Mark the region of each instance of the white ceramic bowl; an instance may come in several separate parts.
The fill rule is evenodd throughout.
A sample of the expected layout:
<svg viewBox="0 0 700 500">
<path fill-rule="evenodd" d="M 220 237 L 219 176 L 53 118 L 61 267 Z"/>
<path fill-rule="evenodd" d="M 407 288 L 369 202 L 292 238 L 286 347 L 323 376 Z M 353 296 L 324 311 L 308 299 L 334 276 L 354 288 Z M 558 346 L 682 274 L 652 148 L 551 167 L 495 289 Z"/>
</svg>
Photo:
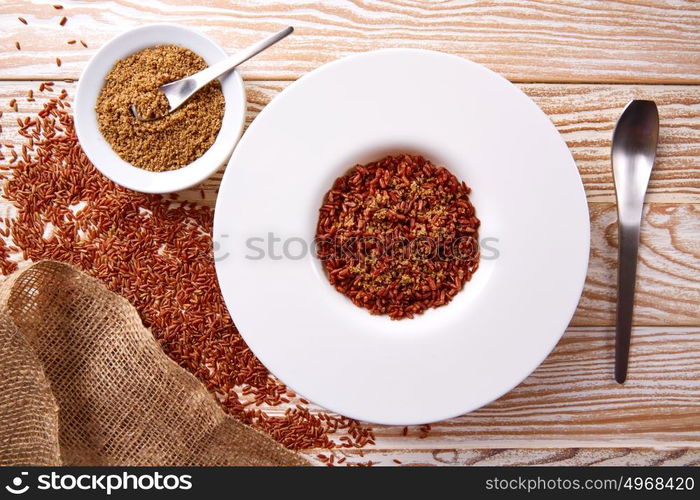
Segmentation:
<svg viewBox="0 0 700 500">
<path fill-rule="evenodd" d="M 191 29 L 171 24 L 152 24 L 128 31 L 116 37 L 102 47 L 89 62 L 80 77 L 74 109 L 76 131 L 80 144 L 95 167 L 114 182 L 130 189 L 148 193 L 164 193 L 178 191 L 192 186 L 206 179 L 228 160 L 243 130 L 246 110 L 246 99 L 244 85 L 239 73 L 232 71 L 220 79 L 225 101 L 225 112 L 221 128 L 214 143 L 206 153 L 192 163 L 180 169 L 163 172 L 152 172 L 133 166 L 119 157 L 99 131 L 95 106 L 105 77 L 117 61 L 145 48 L 165 44 L 173 44 L 187 48 L 200 55 L 210 66 L 227 56 L 226 52 L 213 40 Z"/>
</svg>

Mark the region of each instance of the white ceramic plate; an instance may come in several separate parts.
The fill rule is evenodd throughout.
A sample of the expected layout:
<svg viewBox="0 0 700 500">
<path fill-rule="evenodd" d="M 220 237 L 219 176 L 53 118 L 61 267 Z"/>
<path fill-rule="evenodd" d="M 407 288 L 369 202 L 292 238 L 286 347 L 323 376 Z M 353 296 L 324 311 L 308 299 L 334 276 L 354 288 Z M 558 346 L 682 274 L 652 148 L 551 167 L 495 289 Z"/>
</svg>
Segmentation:
<svg viewBox="0 0 700 500">
<path fill-rule="evenodd" d="M 589 252 L 589 217 L 582 183 L 569 150 L 548 117 L 522 92 L 502 77 L 466 59 L 430 51 L 398 49 L 372 52 L 343 59 L 317 69 L 289 86 L 262 111 L 242 138 L 227 167 L 216 206 L 214 231 L 218 277 L 226 303 L 247 344 L 271 371 L 301 395 L 330 410 L 365 421 L 402 425 L 435 421 L 463 414 L 498 398 L 526 378 L 554 348 L 574 313 L 583 287 Z M 482 258 L 480 268 L 451 303 L 410 320 L 392 321 L 387 317 L 370 315 L 332 288 L 312 251 L 302 255 L 300 239 L 312 242 L 321 200 L 333 181 L 355 164 L 378 159 L 388 152 L 413 151 L 447 167 L 474 189 L 471 198 L 481 222 Z"/>
<path fill-rule="evenodd" d="M 232 71 L 220 79 L 225 100 L 225 110 L 221 128 L 213 145 L 199 158 L 192 163 L 180 169 L 163 172 L 153 172 L 133 166 L 119 157 L 99 131 L 95 106 L 105 78 L 116 62 L 144 48 L 166 44 L 173 44 L 187 48 L 200 55 L 210 66 L 226 57 L 226 52 L 208 37 L 188 28 L 170 24 L 152 24 L 133 29 L 116 37 L 102 47 L 89 62 L 79 80 L 74 110 L 76 132 L 82 148 L 96 168 L 113 181 L 132 190 L 150 193 L 164 193 L 178 191 L 192 186 L 206 179 L 227 161 L 243 129 L 246 110 L 246 98 L 243 82 L 238 72 Z"/>
</svg>

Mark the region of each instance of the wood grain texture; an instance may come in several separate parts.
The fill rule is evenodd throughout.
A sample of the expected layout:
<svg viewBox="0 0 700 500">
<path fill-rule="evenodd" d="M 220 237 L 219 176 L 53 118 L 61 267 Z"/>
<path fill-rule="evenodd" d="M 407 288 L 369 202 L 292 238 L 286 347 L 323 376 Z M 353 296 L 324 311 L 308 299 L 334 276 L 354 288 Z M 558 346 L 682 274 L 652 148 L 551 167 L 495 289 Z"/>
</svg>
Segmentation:
<svg viewBox="0 0 700 500">
<path fill-rule="evenodd" d="M 386 464 L 395 458 L 408 464 L 499 465 L 549 464 L 554 465 L 624 465 L 679 464 L 698 465 L 700 458 L 700 328 L 636 328 L 633 332 L 629 377 L 623 386 L 613 380 L 614 352 L 614 330 L 610 328 L 575 328 L 569 328 L 553 351 L 536 371 L 509 393 L 485 407 L 460 417 L 433 424 L 427 433 L 415 426 L 405 428 L 398 426 L 373 426 L 377 439 L 376 445 L 363 450 L 362 460 L 371 460 Z M 358 452 L 348 454 L 359 462 Z M 469 391 L 469 381 L 464 382 L 464 390 Z"/>
<path fill-rule="evenodd" d="M 381 466 L 553 466 L 700 466 L 700 449 L 692 448 L 655 449 L 649 448 L 556 448 L 536 449 L 530 448 L 512 449 L 484 448 L 474 449 L 454 448 L 425 450 L 419 449 L 408 450 L 402 449 L 375 449 L 359 451 L 336 451 L 334 462 L 345 458 L 345 463 L 352 463 L 372 461 L 373 465 Z M 327 450 L 314 450 L 304 454 L 320 466 L 327 463 L 319 459 L 318 454 L 330 455 Z"/>
<path fill-rule="evenodd" d="M 489 405 L 461 417 L 436 423 L 423 439 L 419 428 L 409 427 L 407 436 L 402 436 L 403 427 L 379 426 L 375 428 L 378 449 L 396 449 L 578 447 L 700 447 L 700 328 L 634 328 L 628 381 L 622 386 L 613 380 L 614 350 L 614 332 L 611 328 L 569 328 L 554 350 L 536 371 L 512 391 Z M 469 384 L 479 381 L 465 381 L 464 390 L 469 391 Z"/>
<path fill-rule="evenodd" d="M 680 87 L 672 91 L 665 87 L 641 87 L 645 95 L 666 96 L 668 103 L 661 106 L 664 122 L 659 160 L 653 178 L 657 185 L 647 198 L 642 235 L 635 314 L 635 325 L 700 325 L 700 174 L 700 128 L 692 125 L 700 122 L 700 102 L 690 103 L 691 87 Z M 552 117 L 569 144 L 580 168 L 589 197 L 591 217 L 591 249 L 589 269 L 584 292 L 572 322 L 574 326 L 613 325 L 615 311 L 617 246 L 616 215 L 608 163 L 609 135 L 617 108 L 611 105 L 602 111 L 595 111 L 593 105 L 601 101 L 617 99 L 621 105 L 628 98 L 626 94 L 639 93 L 636 86 L 616 86 L 526 85 L 522 88 L 534 97 Z M 16 119 L 40 108 L 41 94 L 37 94 L 37 101 L 27 102 L 27 90 L 38 87 L 36 82 L 0 82 L 0 110 L 4 111 L 0 144 L 11 144 L 18 139 Z M 250 82 L 249 87 L 249 122 L 284 85 L 278 82 Z M 180 193 L 182 199 L 213 205 L 223 169 L 202 185 Z M 55 93 L 64 88 L 73 96 L 76 84 L 57 82 Z M 6 106 L 12 98 L 17 99 L 20 113 L 16 114 Z M 2 145 L 0 151 L 9 157 L 11 150 Z M 659 200 L 673 200 L 677 203 L 658 203 Z M 685 200 L 693 200 L 699 203 L 678 203 Z M 609 193 L 604 195 L 593 194 L 602 190 Z"/>
<path fill-rule="evenodd" d="M 687 86 L 631 85 L 518 84 L 520 88 L 536 102 L 551 119 L 569 146 L 581 174 L 589 202 L 615 202 L 615 196 L 610 159 L 610 148 L 613 128 L 625 105 L 632 99 L 652 99 L 658 103 L 660 115 L 660 139 L 657 158 L 646 198 L 647 202 L 684 203 L 700 203 L 700 87 Z M 288 86 L 287 82 L 255 82 L 246 82 L 249 102 L 249 122 L 281 91 Z M 205 192 L 216 191 L 221 179 L 223 168 L 202 185 Z M 183 194 L 187 199 L 200 199 L 199 189 Z"/>
<path fill-rule="evenodd" d="M 76 78 L 95 49 L 114 35 L 144 23 L 164 21 L 188 25 L 212 36 L 230 53 L 289 23 L 297 28 L 296 34 L 244 66 L 249 102 L 248 122 L 294 79 L 324 63 L 349 54 L 385 47 L 417 47 L 444 51 L 467 57 L 502 73 L 536 101 L 554 122 L 572 151 L 583 180 L 591 210 L 591 258 L 583 295 L 570 327 L 554 351 L 534 373 L 512 391 L 478 411 L 433 425 L 427 434 L 412 426 L 404 437 L 402 427 L 376 426 L 377 445 L 369 449 L 336 452 L 336 458 L 390 465 L 460 465 L 700 465 L 700 90 L 700 28 L 700 2 L 678 0 L 560 1 L 468 1 L 422 2 L 412 0 L 343 2 L 209 0 L 196 6 L 185 0 L 92 2 L 63 1 L 64 11 L 52 10 L 52 0 L 6 0 L 0 4 L 0 75 L 1 145 L 6 157 L 17 142 L 16 115 L 7 108 L 10 98 L 19 98 L 20 115 L 37 110 L 41 102 L 26 102 L 27 91 L 38 86 L 37 80 Z M 628 99 L 649 98 L 660 104 L 661 132 L 658 161 L 653 174 L 644 213 L 636 311 L 628 382 L 623 387 L 613 382 L 614 312 L 617 240 L 613 188 L 609 160 L 610 139 L 614 123 Z M 223 169 L 200 186 L 180 193 L 181 198 L 213 206 Z M 56 83 L 56 92 L 64 88 L 74 96 L 75 83 Z M 11 214 L 13 209 L 0 201 L 0 215 Z M 71 39 L 87 41 L 89 48 L 66 42 Z M 64 14 L 69 20 L 63 28 L 57 23 Z M 26 27 L 16 19 L 20 14 L 30 22 Z M 54 58 L 63 59 L 59 69 Z"/>
<path fill-rule="evenodd" d="M 615 201 L 610 155 L 611 140 L 614 126 L 624 107 L 633 99 L 647 99 L 655 101 L 659 107 L 660 121 L 660 132 L 656 163 L 650 181 L 647 198 L 647 202 L 700 202 L 700 87 L 687 86 L 630 85 L 549 85 L 527 84 L 519 87 L 540 106 L 557 127 L 571 150 L 582 177 L 589 201 Z"/>
<path fill-rule="evenodd" d="M 700 205 L 678 204 L 646 204 L 643 217 L 635 299 L 634 325 L 700 325 Z M 616 208 L 614 204 L 600 203 L 589 203 L 591 221 L 591 248 L 588 272 L 582 297 L 571 325 L 615 325 L 615 315 L 618 241 Z"/>
<path fill-rule="evenodd" d="M 438 50 L 460 55 L 481 63 L 515 81 L 562 82 L 700 83 L 699 36 L 700 4 L 693 1 L 658 0 L 604 1 L 585 0 L 533 1 L 381 1 L 377 0 L 312 2 L 308 0 L 246 1 L 209 0 L 195 5 L 185 0 L 165 0 L 157 2 L 122 0 L 112 2 L 64 1 L 62 12 L 51 8 L 52 1 L 5 0 L 0 6 L 0 78 L 75 78 L 95 49 L 114 36 L 136 26 L 156 22 L 173 22 L 193 27 L 215 38 L 229 52 L 235 51 L 284 26 L 292 24 L 298 30 L 292 38 L 246 64 L 242 72 L 249 79 L 291 79 L 341 56 L 387 47 L 406 47 Z M 91 48 L 66 44 L 69 39 L 84 39 Z M 16 20 L 19 14 L 29 21 L 28 27 Z M 65 26 L 58 25 L 63 14 L 69 18 Z M 59 71 L 54 60 L 57 56 L 64 62 Z M 15 41 L 21 42 L 22 51 L 14 50 Z"/>
<path fill-rule="evenodd" d="M 654 99 L 659 106 L 661 126 L 657 161 L 651 179 L 646 201 L 666 203 L 700 203 L 700 86 L 628 85 L 520 84 L 520 88 L 534 100 L 551 118 L 570 148 L 582 177 L 589 202 L 614 202 L 615 198 L 610 161 L 610 143 L 615 121 L 629 100 L 635 98 Z M 5 118 L 0 121 L 5 131 L 0 137 L 0 142 L 11 142 L 17 139 L 14 127 L 16 118 L 6 104 L 13 98 L 19 99 L 20 116 L 38 109 L 41 102 L 26 103 L 27 90 L 38 87 L 38 82 L 28 81 L 0 82 L 0 110 L 5 111 Z M 246 85 L 248 97 L 248 124 L 281 91 L 287 86 L 289 82 L 271 82 L 249 81 Z M 213 205 L 224 167 L 201 185 L 180 193 L 181 198 Z M 57 82 L 57 89 L 66 88 L 72 97 L 75 93 L 76 83 Z M 202 199 L 201 189 L 206 193 Z"/>
</svg>

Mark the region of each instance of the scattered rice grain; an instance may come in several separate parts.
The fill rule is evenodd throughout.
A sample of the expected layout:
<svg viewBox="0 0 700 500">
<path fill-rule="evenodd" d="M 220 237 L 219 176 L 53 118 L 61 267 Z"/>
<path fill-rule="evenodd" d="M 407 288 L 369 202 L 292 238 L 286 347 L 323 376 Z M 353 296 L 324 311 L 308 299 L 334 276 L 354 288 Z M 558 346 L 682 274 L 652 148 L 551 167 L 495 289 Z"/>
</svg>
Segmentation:
<svg viewBox="0 0 700 500">
<path fill-rule="evenodd" d="M 295 450 L 314 449 L 355 448 L 375 443 L 373 429 L 348 418 L 308 408 L 307 402 L 290 395 L 291 391 L 268 372 L 246 345 L 228 314 L 217 285 L 211 236 L 213 213 L 210 208 L 185 201 L 175 201 L 166 197 L 133 192 L 114 184 L 95 170 L 78 144 L 66 92 L 64 88 L 57 97 L 41 97 L 43 105 L 37 113 L 20 120 L 21 158 L 11 144 L 7 144 L 12 156 L 6 172 L 0 172 L 3 197 L 16 208 L 16 215 L 4 221 L 10 232 L 11 245 L 0 239 L 0 261 L 2 274 L 12 273 L 17 264 L 10 254 L 17 251 L 27 261 L 50 259 L 72 264 L 99 279 L 111 290 L 123 296 L 136 307 L 144 324 L 171 358 L 196 376 L 216 397 L 225 411 L 247 424 L 266 432 L 283 445 Z M 47 224 L 53 225 L 53 237 L 48 241 L 42 238 Z M 291 400 L 285 411 L 267 410 Z M 78 212 L 73 209 L 78 202 L 85 204 Z M 44 89 L 50 89 L 54 83 L 44 82 Z M 85 234 L 78 243 L 75 234 Z"/>
</svg>

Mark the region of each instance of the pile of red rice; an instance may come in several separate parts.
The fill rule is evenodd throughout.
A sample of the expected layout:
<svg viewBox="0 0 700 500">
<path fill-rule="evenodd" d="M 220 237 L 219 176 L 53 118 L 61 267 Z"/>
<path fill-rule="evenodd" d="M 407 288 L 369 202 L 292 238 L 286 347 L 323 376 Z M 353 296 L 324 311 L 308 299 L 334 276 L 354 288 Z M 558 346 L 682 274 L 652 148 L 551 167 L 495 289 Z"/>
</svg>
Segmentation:
<svg viewBox="0 0 700 500">
<path fill-rule="evenodd" d="M 287 447 L 298 450 L 314 448 L 359 448 L 375 442 L 372 430 L 358 422 L 313 408 L 272 376 L 251 352 L 240 336 L 225 307 L 217 284 L 212 249 L 212 209 L 187 202 L 133 192 L 115 185 L 95 170 L 78 144 L 67 97 L 65 91 L 47 100 L 40 112 L 18 120 L 22 145 L 6 145 L 2 158 L 3 197 L 13 205 L 16 213 L 1 220 L 0 259 L 4 275 L 14 271 L 22 261 L 56 260 L 74 265 L 103 281 L 109 288 L 127 298 L 138 310 L 142 319 L 170 357 L 198 377 L 218 399 L 225 410 L 245 422 L 265 431 Z M 36 94 L 30 98 L 44 99 L 55 87 L 42 83 L 43 98 Z"/>
</svg>

